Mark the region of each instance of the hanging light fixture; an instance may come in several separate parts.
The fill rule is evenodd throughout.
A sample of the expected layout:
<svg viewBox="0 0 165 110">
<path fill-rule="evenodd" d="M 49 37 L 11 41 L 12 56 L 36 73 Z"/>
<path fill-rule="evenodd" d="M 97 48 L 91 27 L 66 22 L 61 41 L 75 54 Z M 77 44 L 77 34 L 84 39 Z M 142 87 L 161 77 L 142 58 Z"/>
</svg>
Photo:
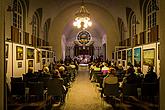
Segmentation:
<svg viewBox="0 0 165 110">
<path fill-rule="evenodd" d="M 75 13 L 75 19 L 73 23 L 73 27 L 74 25 L 75 27 L 85 29 L 91 26 L 92 26 L 92 22 L 90 20 L 90 14 L 84 5 L 84 0 L 82 0 L 82 4 L 79 11 Z"/>
</svg>

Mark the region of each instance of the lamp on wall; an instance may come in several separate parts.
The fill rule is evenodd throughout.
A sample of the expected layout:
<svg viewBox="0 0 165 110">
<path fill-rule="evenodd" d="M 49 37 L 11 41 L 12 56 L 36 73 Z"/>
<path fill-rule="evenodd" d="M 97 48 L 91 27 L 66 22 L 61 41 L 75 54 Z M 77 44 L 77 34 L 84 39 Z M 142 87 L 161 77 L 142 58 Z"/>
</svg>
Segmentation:
<svg viewBox="0 0 165 110">
<path fill-rule="evenodd" d="M 75 13 L 75 18 L 73 23 L 73 27 L 74 25 L 75 27 L 85 29 L 91 26 L 92 26 L 92 22 L 90 20 L 90 13 L 89 12 L 84 5 L 84 0 L 82 0 L 82 4 L 81 5 L 80 10 Z"/>
</svg>

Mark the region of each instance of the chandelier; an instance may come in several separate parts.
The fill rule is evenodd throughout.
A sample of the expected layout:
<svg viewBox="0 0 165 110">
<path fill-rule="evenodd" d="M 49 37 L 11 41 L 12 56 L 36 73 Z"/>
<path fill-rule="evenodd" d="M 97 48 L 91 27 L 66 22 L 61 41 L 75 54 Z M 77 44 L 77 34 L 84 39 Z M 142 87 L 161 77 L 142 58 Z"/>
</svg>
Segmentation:
<svg viewBox="0 0 165 110">
<path fill-rule="evenodd" d="M 79 11 L 75 13 L 75 18 L 73 23 L 73 27 L 74 25 L 75 27 L 85 29 L 91 26 L 92 26 L 92 22 L 90 20 L 90 14 L 84 5 L 84 4 L 83 0 L 82 0 L 82 4 Z"/>
</svg>

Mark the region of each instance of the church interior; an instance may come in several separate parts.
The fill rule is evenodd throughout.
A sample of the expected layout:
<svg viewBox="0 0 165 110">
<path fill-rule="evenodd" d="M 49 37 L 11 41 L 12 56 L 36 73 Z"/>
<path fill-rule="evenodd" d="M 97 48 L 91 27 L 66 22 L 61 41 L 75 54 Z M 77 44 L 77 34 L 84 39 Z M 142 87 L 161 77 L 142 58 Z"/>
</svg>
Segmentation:
<svg viewBox="0 0 165 110">
<path fill-rule="evenodd" d="M 165 76 L 163 67 L 165 64 L 165 45 L 164 41 L 165 29 L 165 18 L 164 14 L 165 10 L 165 0 L 0 0 L 0 59 L 1 64 L 0 69 L 0 109 L 3 110 L 165 110 L 164 102 L 165 98 L 164 92 L 165 90 Z"/>
</svg>

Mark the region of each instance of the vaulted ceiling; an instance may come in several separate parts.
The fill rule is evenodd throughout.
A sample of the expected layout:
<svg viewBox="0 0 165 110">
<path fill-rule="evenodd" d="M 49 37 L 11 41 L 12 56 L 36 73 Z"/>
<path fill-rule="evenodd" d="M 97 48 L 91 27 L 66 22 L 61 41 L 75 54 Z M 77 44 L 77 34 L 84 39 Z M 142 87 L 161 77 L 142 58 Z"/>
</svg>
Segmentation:
<svg viewBox="0 0 165 110">
<path fill-rule="evenodd" d="M 120 17 L 124 22 L 126 28 L 127 28 L 127 24 L 125 15 L 126 13 L 126 7 L 135 8 L 135 9 L 138 7 L 137 3 L 139 3 L 139 0 L 84 0 L 86 8 L 87 8 L 91 15 L 91 19 L 93 23 L 92 27 L 88 29 L 87 29 L 91 34 L 95 43 L 95 45 L 100 45 L 106 42 L 107 46 L 112 48 L 107 48 L 108 54 L 113 51 L 115 45 L 118 45 L 119 39 L 119 31 L 117 22 L 117 18 Z M 49 34 L 49 41 L 51 45 L 53 45 L 54 50 L 58 52 L 58 53 L 57 57 L 61 57 L 63 52 L 62 52 L 64 48 L 67 44 L 73 43 L 73 41 L 80 30 L 77 29 L 73 27 L 73 23 L 75 12 L 77 12 L 79 9 L 81 5 L 82 0 L 30 0 L 30 3 L 29 8 L 31 12 L 32 15 L 33 11 L 37 8 L 43 8 L 43 17 L 42 21 L 43 25 L 47 18 L 51 18 L 51 24 Z M 135 10 L 136 14 L 137 13 L 141 13 L 139 12 Z M 106 55 L 110 57 L 112 56 L 110 55 Z"/>
</svg>

